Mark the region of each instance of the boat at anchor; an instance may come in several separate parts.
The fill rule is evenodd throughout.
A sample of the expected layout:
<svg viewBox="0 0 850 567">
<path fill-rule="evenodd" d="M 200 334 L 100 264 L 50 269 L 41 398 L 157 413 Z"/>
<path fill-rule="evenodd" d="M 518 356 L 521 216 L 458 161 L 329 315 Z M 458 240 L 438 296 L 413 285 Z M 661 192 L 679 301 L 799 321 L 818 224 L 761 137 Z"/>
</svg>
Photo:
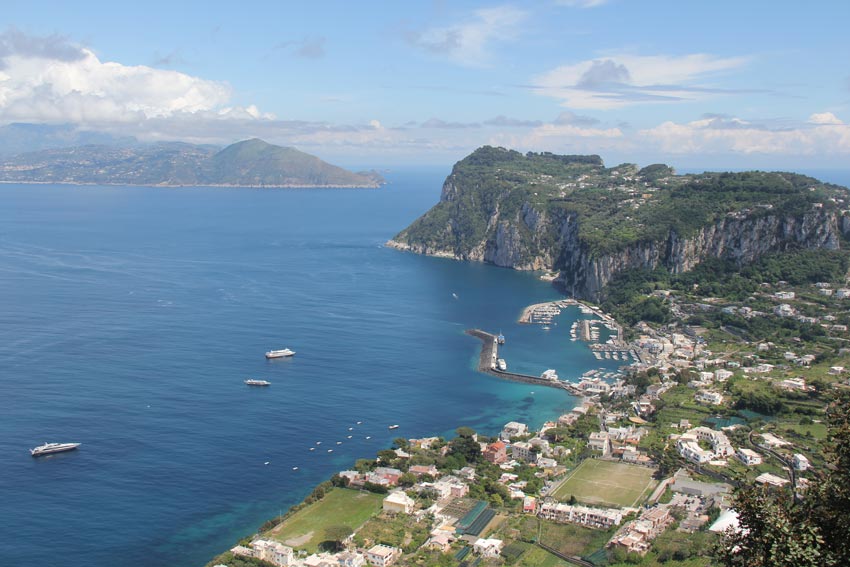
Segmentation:
<svg viewBox="0 0 850 567">
<path fill-rule="evenodd" d="M 70 451 L 77 449 L 82 443 L 46 443 L 30 450 L 31 454 L 34 457 Z"/>
<path fill-rule="evenodd" d="M 270 350 L 265 353 L 265 357 L 268 359 L 283 358 L 293 356 L 296 352 L 288 348 L 277 350 Z"/>
</svg>

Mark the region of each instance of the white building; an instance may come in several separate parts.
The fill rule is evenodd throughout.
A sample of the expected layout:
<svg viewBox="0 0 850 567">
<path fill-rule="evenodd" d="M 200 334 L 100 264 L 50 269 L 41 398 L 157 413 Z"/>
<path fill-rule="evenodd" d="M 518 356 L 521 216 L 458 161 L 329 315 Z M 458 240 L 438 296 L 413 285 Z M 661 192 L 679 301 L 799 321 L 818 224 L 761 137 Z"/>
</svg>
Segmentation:
<svg viewBox="0 0 850 567">
<path fill-rule="evenodd" d="M 713 405 L 719 405 L 723 403 L 723 397 L 720 393 L 712 391 L 698 391 L 695 396 L 695 400 L 700 403 L 703 403 Z"/>
<path fill-rule="evenodd" d="M 366 553 L 366 558 L 369 563 L 377 567 L 387 567 L 395 562 L 401 555 L 401 549 L 381 544 L 378 544 L 369 549 Z"/>
<path fill-rule="evenodd" d="M 808 459 L 803 455 L 798 453 L 793 455 L 793 465 L 796 470 L 801 471 L 805 471 L 810 467 L 810 463 Z"/>
<path fill-rule="evenodd" d="M 724 369 L 717 369 L 714 373 L 715 380 L 719 382 L 726 382 L 729 378 L 733 376 L 734 372 Z"/>
<path fill-rule="evenodd" d="M 340 567 L 363 567 L 366 563 L 365 557 L 359 553 L 355 553 L 344 551 L 336 555 Z"/>
<path fill-rule="evenodd" d="M 793 378 L 785 379 L 778 384 L 783 388 L 791 390 L 796 390 L 805 391 L 807 387 L 805 379 L 799 377 Z"/>
<path fill-rule="evenodd" d="M 608 456 L 611 452 L 611 444 L 608 432 L 602 431 L 593 432 L 589 435 L 588 446 L 593 452 L 598 452 L 603 456 Z"/>
<path fill-rule="evenodd" d="M 618 509 L 603 509 L 549 502 L 540 505 L 538 515 L 542 518 L 562 523 L 574 523 L 596 528 L 606 529 L 622 522 L 622 512 Z"/>
<path fill-rule="evenodd" d="M 532 450 L 533 446 L 528 442 L 515 442 L 511 444 L 511 454 L 513 458 L 529 462 L 536 462 L 537 454 Z"/>
<path fill-rule="evenodd" d="M 739 448 L 736 453 L 736 457 L 747 466 L 754 466 L 762 463 L 762 457 L 756 452 L 750 449 L 744 448 Z"/>
<path fill-rule="evenodd" d="M 755 482 L 762 484 L 767 484 L 772 486 L 781 487 L 789 483 L 789 480 L 770 473 L 765 472 L 755 478 Z"/>
<path fill-rule="evenodd" d="M 845 288 L 841 288 L 841 289 L 836 290 L 835 295 L 836 298 L 841 299 L 845 299 L 849 297 L 850 297 L 850 289 Z"/>
<path fill-rule="evenodd" d="M 508 423 L 504 426 L 500 436 L 501 440 L 508 441 L 514 437 L 520 437 L 529 434 L 528 425 L 513 421 Z"/>
<path fill-rule="evenodd" d="M 708 462 L 712 459 L 714 455 L 712 451 L 706 450 L 701 448 L 696 440 L 692 439 L 686 439 L 680 438 L 677 443 L 677 448 L 680 456 L 692 462 L 699 464 L 703 464 Z"/>
<path fill-rule="evenodd" d="M 415 504 L 414 500 L 408 496 L 405 492 L 399 490 L 390 493 L 383 501 L 382 507 L 385 512 L 409 514 L 413 511 Z"/>
<path fill-rule="evenodd" d="M 781 317 L 792 317 L 795 313 L 794 309 L 788 304 L 781 304 L 774 308 L 774 314 Z"/>
<path fill-rule="evenodd" d="M 484 557 L 495 558 L 499 556 L 502 550 L 503 545 L 503 541 L 498 539 L 488 539 L 478 538 L 473 544 L 473 551 L 478 554 Z"/>
<path fill-rule="evenodd" d="M 230 550 L 236 555 L 254 557 L 273 564 L 279 567 L 286 567 L 294 564 L 294 553 L 293 549 L 278 542 L 269 540 L 258 539 L 251 542 L 251 548 L 247 548 L 242 546 L 238 546 Z"/>
<path fill-rule="evenodd" d="M 731 456 L 735 453 L 734 449 L 726 436 L 723 432 L 713 430 L 707 427 L 698 427 L 690 430 L 680 436 L 677 442 L 677 448 L 679 453 L 682 457 L 698 464 L 702 464 L 712 460 Z M 699 445 L 699 441 L 709 442 L 712 447 L 711 451 L 704 449 Z"/>
</svg>

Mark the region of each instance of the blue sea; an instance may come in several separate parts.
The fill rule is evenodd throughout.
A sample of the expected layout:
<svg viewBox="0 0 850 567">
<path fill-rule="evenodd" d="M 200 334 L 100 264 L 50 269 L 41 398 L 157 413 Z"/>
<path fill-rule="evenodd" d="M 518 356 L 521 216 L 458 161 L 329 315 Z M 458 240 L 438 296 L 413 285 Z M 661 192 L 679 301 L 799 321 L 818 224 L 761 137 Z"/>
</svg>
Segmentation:
<svg viewBox="0 0 850 567">
<path fill-rule="evenodd" d="M 447 168 L 391 171 L 388 185 L 379 190 L 286 190 L 48 186 L 0 186 L 0 565 L 27 564 L 35 559 L 53 567 L 199 566 L 308 494 L 316 483 L 389 445 L 395 436 L 449 435 L 462 424 L 493 435 L 509 420 L 538 425 L 570 409 L 576 401 L 563 391 L 502 381 L 474 371 L 481 343 L 462 332 L 474 326 L 508 336 L 502 352 L 512 370 L 536 374 L 553 367 L 566 380 L 611 361 L 596 361 L 584 344 L 569 341 L 568 332 L 575 310 L 565 311 L 551 331 L 515 323 L 524 305 L 561 298 L 553 287 L 529 273 L 415 255 L 384 248 L 382 244 L 436 202 Z M 34 460 L 27 449 L 51 441 L 84 443 L 78 451 Z M 263 352 L 288 346 L 298 353 L 290 359 L 267 362 Z M 269 388 L 249 388 L 242 383 L 247 377 L 270 380 Z"/>
<path fill-rule="evenodd" d="M 462 424 L 493 435 L 508 421 L 519 420 L 537 426 L 571 408 L 576 401 L 563 391 L 502 381 L 474 371 L 481 343 L 463 333 L 474 326 L 508 336 L 502 353 L 513 370 L 538 374 L 550 367 L 567 379 L 599 365 L 585 345 L 568 341 L 570 310 L 550 332 L 515 323 L 524 305 L 561 298 L 558 292 L 532 274 L 393 251 L 382 244 L 437 201 L 446 169 L 391 171 L 389 184 L 380 190 L 282 190 L 1 185 L 0 189 L 0 565 L 22 564 L 49 552 L 52 566 L 199 566 L 305 496 L 316 483 L 387 446 L 398 436 L 451 435 Z M 27 450 L 44 442 L 83 442 L 80 450 L 34 460 Z M 292 359 L 267 362 L 263 352 L 288 347 L 298 352 Z M 242 383 L 247 377 L 270 380 L 269 388 L 249 388 Z"/>
</svg>

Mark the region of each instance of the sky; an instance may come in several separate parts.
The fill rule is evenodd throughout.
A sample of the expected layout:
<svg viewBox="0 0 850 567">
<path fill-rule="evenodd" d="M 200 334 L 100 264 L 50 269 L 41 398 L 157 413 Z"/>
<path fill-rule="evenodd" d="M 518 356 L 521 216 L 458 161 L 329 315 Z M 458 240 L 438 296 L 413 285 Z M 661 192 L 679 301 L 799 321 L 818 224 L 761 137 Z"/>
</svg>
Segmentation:
<svg viewBox="0 0 850 567">
<path fill-rule="evenodd" d="M 550 0 L 502 2 L 431 1 L 197 2 L 47 2 L 33 0 L 5 4 L 0 15 L 0 125 L 17 122 L 62 124 L 150 141 L 182 141 L 222 145 L 253 137 L 298 148 L 344 165 L 451 164 L 484 144 L 521 150 L 602 155 L 607 164 L 664 162 L 682 168 L 844 168 L 850 157 L 850 1 L 761 1 Z"/>
</svg>

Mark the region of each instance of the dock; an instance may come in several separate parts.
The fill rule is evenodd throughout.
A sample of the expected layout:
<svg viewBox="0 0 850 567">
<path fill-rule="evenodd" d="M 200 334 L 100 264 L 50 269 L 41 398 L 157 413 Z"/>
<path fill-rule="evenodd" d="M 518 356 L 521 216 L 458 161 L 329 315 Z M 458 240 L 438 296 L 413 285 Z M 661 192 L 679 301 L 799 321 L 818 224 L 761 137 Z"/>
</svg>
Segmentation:
<svg viewBox="0 0 850 567">
<path fill-rule="evenodd" d="M 529 375 L 506 371 L 499 371 L 495 364 L 498 358 L 498 347 L 497 336 L 479 329 L 468 329 L 465 333 L 482 341 L 482 346 L 477 371 L 496 377 L 516 382 L 556 388 L 567 391 L 574 395 L 584 395 L 572 384 L 561 381 L 552 381 L 543 379 L 538 376 Z"/>
</svg>

